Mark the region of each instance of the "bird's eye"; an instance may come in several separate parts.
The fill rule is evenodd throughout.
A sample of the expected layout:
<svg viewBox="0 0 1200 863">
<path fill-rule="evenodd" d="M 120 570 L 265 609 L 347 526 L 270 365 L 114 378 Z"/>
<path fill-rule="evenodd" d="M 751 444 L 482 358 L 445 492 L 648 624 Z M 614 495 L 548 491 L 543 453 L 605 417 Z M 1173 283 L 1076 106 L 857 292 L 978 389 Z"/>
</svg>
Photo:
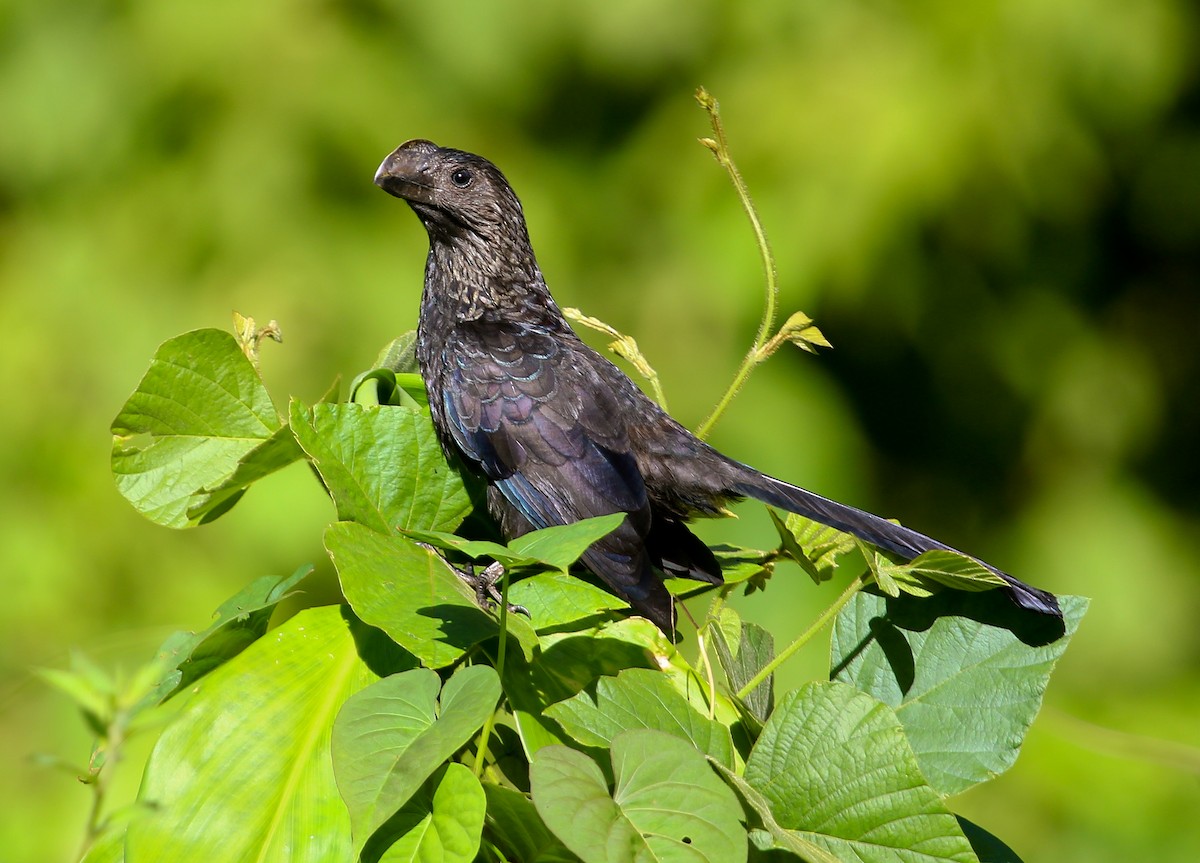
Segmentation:
<svg viewBox="0 0 1200 863">
<path fill-rule="evenodd" d="M 470 185 L 473 179 L 472 173 L 468 170 L 464 168 L 458 168 L 449 176 L 453 184 L 460 188 L 465 188 Z"/>
</svg>

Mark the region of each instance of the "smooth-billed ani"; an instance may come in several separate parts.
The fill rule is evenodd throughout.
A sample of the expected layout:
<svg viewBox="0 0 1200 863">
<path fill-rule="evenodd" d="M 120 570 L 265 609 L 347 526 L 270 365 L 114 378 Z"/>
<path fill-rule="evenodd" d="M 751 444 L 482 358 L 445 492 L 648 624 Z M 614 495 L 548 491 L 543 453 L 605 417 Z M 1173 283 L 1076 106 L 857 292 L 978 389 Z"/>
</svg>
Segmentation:
<svg viewBox="0 0 1200 863">
<path fill-rule="evenodd" d="M 583 343 L 567 323 L 547 288 L 530 243 L 521 204 L 502 173 L 486 158 L 414 139 L 400 146 L 384 160 L 375 176 L 376 185 L 411 205 L 428 233 L 429 245 L 418 331 L 417 355 L 428 394 L 433 420 L 444 447 L 488 480 L 488 507 L 508 539 L 532 530 L 616 512 L 628 514 L 621 526 L 591 546 L 581 560 L 604 583 L 667 633 L 675 628 L 675 606 L 658 573 L 718 584 L 723 577 L 712 552 L 684 524 L 689 517 L 717 515 L 727 503 L 748 496 L 831 526 L 907 559 L 932 549 L 953 550 L 928 536 L 766 475 L 714 450 L 669 416 L 614 365 Z M 1005 591 L 1021 608 L 1062 616 L 1055 597 L 984 564 L 1003 578 Z"/>
</svg>

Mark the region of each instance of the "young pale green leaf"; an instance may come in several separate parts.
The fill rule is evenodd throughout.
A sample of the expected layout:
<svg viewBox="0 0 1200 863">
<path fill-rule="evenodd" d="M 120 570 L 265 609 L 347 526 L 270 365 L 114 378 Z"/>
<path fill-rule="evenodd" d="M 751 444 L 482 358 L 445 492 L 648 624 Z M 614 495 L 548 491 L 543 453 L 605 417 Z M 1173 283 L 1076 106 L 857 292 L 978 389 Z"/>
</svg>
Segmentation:
<svg viewBox="0 0 1200 863">
<path fill-rule="evenodd" d="M 463 764 L 452 762 L 439 768 L 394 816 L 381 828 L 362 855 L 363 860 L 376 860 L 376 848 L 386 848 L 378 858 L 378 863 L 411 863 L 431 860 L 440 863 L 472 863 L 479 849 L 485 815 L 486 799 L 479 781 Z"/>
<path fill-rule="evenodd" d="M 549 707 L 544 711 L 545 715 L 559 722 L 566 733 L 584 746 L 608 748 L 615 737 L 623 731 L 640 728 L 655 729 L 687 741 L 702 753 L 727 767 L 734 767 L 734 750 L 729 728 L 702 715 L 678 691 L 661 671 L 639 668 L 622 670 L 616 677 L 603 676 L 596 682 L 594 696 L 585 691 Z"/>
<path fill-rule="evenodd" d="M 427 413 L 409 408 L 390 406 L 369 407 L 356 404 L 319 404 L 310 409 L 294 399 L 290 411 L 291 425 L 297 439 L 311 459 L 335 502 L 339 520 L 358 522 L 382 533 L 392 533 L 397 527 L 452 531 L 474 507 L 460 473 L 446 462 Z"/>
<path fill-rule="evenodd" d="M 357 615 L 365 622 L 381 629 L 430 668 L 440 668 L 457 661 L 468 648 L 498 633 L 498 623 L 478 606 L 474 594 L 437 554 L 399 535 L 381 533 L 356 522 L 338 522 L 325 529 L 325 545 L 334 563 L 344 595 Z"/>
<path fill-rule="evenodd" d="M 142 782 L 139 811 L 128 828 L 125 857 L 131 862 L 287 859 L 296 863 L 351 859 L 350 821 L 334 783 L 329 751 L 330 730 L 339 707 L 353 693 L 375 678 L 356 648 L 357 623 L 348 622 L 339 606 L 304 610 L 194 685 L 184 708 L 163 733 L 150 756 Z"/>
<path fill-rule="evenodd" d="M 723 628 L 716 631 L 715 643 L 718 657 L 732 691 L 737 693 L 747 684 L 773 659 L 775 654 L 773 637 L 767 630 L 753 623 L 740 622 L 739 639 L 731 645 L 726 640 L 726 633 Z M 774 708 L 773 675 L 770 675 L 743 699 L 746 709 L 760 722 L 765 722 Z"/>
<path fill-rule="evenodd" d="M 932 863 L 946 861 L 975 863 L 975 858 L 955 819 L 924 779 L 898 719 L 887 705 L 842 683 L 810 683 L 788 694 L 771 715 L 747 762 L 744 779 L 767 799 L 777 824 L 824 848 L 841 860 L 865 863 Z"/>
<path fill-rule="evenodd" d="M 417 331 L 413 329 L 406 332 L 392 341 L 381 350 L 374 363 L 374 368 L 386 368 L 397 374 L 419 374 L 419 366 L 416 357 Z"/>
<path fill-rule="evenodd" d="M 369 838 L 396 814 L 438 767 L 471 739 L 494 709 L 501 693 L 498 676 L 491 667 L 479 665 L 460 669 L 442 688 L 437 674 L 429 669 L 417 669 L 384 678 L 352 696 L 343 707 L 333 727 L 332 757 L 337 783 L 350 814 L 356 851 L 361 851 Z"/>
<path fill-rule="evenodd" d="M 782 521 L 773 509 L 767 509 L 780 538 L 783 551 L 805 570 L 817 585 L 832 578 L 838 565 L 838 559 L 843 555 L 854 551 L 856 547 L 853 536 L 790 512 Z"/>
<path fill-rule="evenodd" d="M 491 783 L 483 783 L 487 804 L 486 827 L 489 840 L 501 848 L 507 859 L 524 863 L 571 863 L 578 860 L 546 827 L 529 797 L 521 792 Z"/>
<path fill-rule="evenodd" d="M 265 634 L 272 614 L 277 604 L 291 593 L 292 588 L 314 570 L 311 565 L 305 565 L 288 577 L 262 576 L 220 605 L 215 613 L 215 620 L 200 633 L 174 632 L 158 650 L 157 657 L 168 672 L 150 694 L 147 704 L 161 703 L 239 653 L 246 647 Z"/>
<path fill-rule="evenodd" d="M 1078 597 L 1060 597 L 1064 621 L 1023 612 L 998 590 L 981 593 L 945 591 L 927 599 L 889 599 L 862 592 L 838 614 L 832 638 L 832 678 L 874 696 L 894 709 L 929 783 L 942 794 L 957 793 L 1007 770 L 1014 763 L 1027 730 L 1037 713 L 1052 670 L 1086 611 L 1087 601 Z"/>
<path fill-rule="evenodd" d="M 405 528 L 404 533 L 413 539 L 440 548 L 456 550 L 472 558 L 489 557 L 510 568 L 526 566 L 544 566 L 564 572 L 596 541 L 618 527 L 625 517 L 625 513 L 616 513 L 587 519 L 565 525 L 554 526 L 530 532 L 514 539 L 506 546 L 489 541 L 465 539 L 443 531 Z"/>
<path fill-rule="evenodd" d="M 746 833 L 740 822 L 741 809 L 735 795 L 717 776 L 691 744 L 658 730 L 636 729 L 619 733 L 612 741 L 611 755 L 615 786 L 611 793 L 600 768 L 583 754 L 559 745 L 540 749 L 530 768 L 533 801 L 540 816 L 557 837 L 586 863 L 632 863 L 640 860 L 739 863 L 747 858 Z"/>
<path fill-rule="evenodd" d="M 906 564 L 890 566 L 889 572 L 903 590 L 910 585 L 921 587 L 923 581 L 965 591 L 984 591 L 1003 586 L 1005 582 L 1002 578 L 969 556 L 953 551 L 933 550 L 924 553 Z"/>
<path fill-rule="evenodd" d="M 234 489 L 227 485 L 237 473 L 246 478 L 286 463 L 287 441 L 267 445 L 281 428 L 280 420 L 258 373 L 230 333 L 213 329 L 188 332 L 161 344 L 143 378 L 112 424 L 113 442 L 111 465 L 119 490 L 139 512 L 154 522 L 179 529 L 215 517 L 230 507 L 250 480 Z"/>
<path fill-rule="evenodd" d="M 577 577 L 559 572 L 547 572 L 523 578 L 510 587 L 509 601 L 528 609 L 533 626 L 541 630 L 565 626 L 593 618 L 612 610 L 628 608 L 628 604 L 619 598 Z"/>
</svg>

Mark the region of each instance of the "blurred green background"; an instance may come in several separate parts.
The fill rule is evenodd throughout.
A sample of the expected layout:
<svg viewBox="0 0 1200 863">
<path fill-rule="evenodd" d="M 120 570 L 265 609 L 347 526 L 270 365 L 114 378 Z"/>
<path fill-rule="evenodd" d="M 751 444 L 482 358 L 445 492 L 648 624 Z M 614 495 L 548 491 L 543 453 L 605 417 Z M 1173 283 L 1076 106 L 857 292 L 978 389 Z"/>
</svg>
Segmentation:
<svg viewBox="0 0 1200 863">
<path fill-rule="evenodd" d="M 726 177 L 694 138 L 710 131 L 691 94 L 702 83 L 720 99 L 734 152 L 756 199 L 778 258 L 784 309 L 810 312 L 836 348 L 815 358 L 788 349 L 757 373 L 712 438 L 719 447 L 770 472 L 919 527 L 1051 590 L 1095 598 L 1015 769 L 953 803 L 1032 861 L 1200 860 L 1200 565 L 1196 563 L 1200 470 L 1200 21 L 1187 0 L 927 0 L 923 2 L 547 2 L 473 3 L 10 0 L 0 9 L 0 389 L 7 393 L 0 453 L 0 566 L 8 598 L 0 608 L 0 861 L 69 860 L 81 835 L 89 794 L 68 774 L 36 765 L 37 752 L 86 761 L 89 738 L 68 702 L 30 675 L 32 666 L 64 666 L 73 647 L 110 666 L 140 663 L 173 627 L 202 628 L 217 603 L 254 577 L 319 563 L 311 601 L 330 598 L 320 532 L 333 513 L 304 469 L 294 468 L 255 488 L 226 519 L 197 531 L 173 532 L 144 522 L 116 494 L 108 470 L 109 424 L 162 340 L 193 327 L 229 327 L 231 310 L 281 322 L 286 343 L 264 347 L 264 374 L 275 395 L 316 399 L 334 378 L 365 369 L 388 339 L 415 325 L 426 238 L 410 212 L 370 184 L 378 161 L 402 140 L 419 136 L 489 155 L 522 195 L 543 268 L 558 298 L 633 334 L 662 375 L 676 417 L 696 426 L 727 382 L 758 324 L 762 278 L 753 240 Z M 739 607 L 786 640 L 837 595 L 791 570 Z M 761 507 L 742 507 L 742 519 L 706 526 L 705 536 L 764 547 L 774 536 Z M 114 804 L 131 800 L 147 740 L 119 767 Z M 793 663 L 785 686 L 824 670 L 819 647 Z"/>
</svg>

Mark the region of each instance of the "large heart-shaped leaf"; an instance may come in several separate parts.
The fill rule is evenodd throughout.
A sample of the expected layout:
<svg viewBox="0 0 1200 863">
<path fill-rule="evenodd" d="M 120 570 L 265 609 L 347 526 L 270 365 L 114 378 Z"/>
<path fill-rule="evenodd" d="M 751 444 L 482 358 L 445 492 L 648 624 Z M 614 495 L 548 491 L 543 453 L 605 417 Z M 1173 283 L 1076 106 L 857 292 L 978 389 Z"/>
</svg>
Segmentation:
<svg viewBox="0 0 1200 863">
<path fill-rule="evenodd" d="M 611 756 L 616 786 L 610 791 L 600 767 L 583 754 L 563 746 L 547 746 L 538 751 L 530 770 L 533 801 L 544 821 L 557 837 L 586 863 L 633 863 L 637 861 L 739 863 L 747 858 L 746 832 L 740 821 L 741 808 L 735 796 L 691 744 L 659 731 L 640 729 L 622 732 L 612 740 Z"/>
<path fill-rule="evenodd" d="M 833 678 L 865 691 L 894 708 L 929 783 L 942 794 L 957 793 L 1007 770 L 1014 763 L 1027 730 L 1039 710 L 1049 676 L 1086 610 L 1087 601 L 1078 597 L 1060 597 L 1064 621 L 1021 611 L 997 590 L 977 593 L 945 591 L 927 599 L 903 597 L 892 599 L 861 592 L 837 617 L 832 640 Z"/>
<path fill-rule="evenodd" d="M 500 682 L 492 667 L 479 665 L 461 669 L 442 688 L 437 674 L 429 669 L 416 669 L 380 680 L 348 699 L 333 728 L 333 763 L 338 785 L 350 814 L 356 849 L 361 850 L 368 839 L 408 801 L 436 769 L 461 747 L 479 730 L 500 699 Z"/>
<path fill-rule="evenodd" d="M 975 857 L 956 820 L 923 777 L 897 718 L 885 704 L 842 683 L 810 683 L 786 695 L 770 717 L 747 761 L 744 779 L 767 799 L 779 827 L 798 832 L 803 840 L 819 845 L 847 863 L 975 863 Z"/>
<path fill-rule="evenodd" d="M 271 444 L 282 424 L 258 373 L 230 333 L 214 329 L 201 329 L 178 336 L 160 345 L 144 377 L 112 423 L 113 443 L 111 465 L 119 490 L 140 513 L 159 524 L 179 528 L 216 516 L 233 504 L 244 485 L 225 486 L 239 470 L 258 475 L 287 463 L 300 454 L 289 445 L 286 431 Z M 225 488 L 216 501 L 209 501 L 212 490 Z M 251 457 L 261 447 L 260 455 Z"/>
<path fill-rule="evenodd" d="M 336 789 L 329 753 L 330 730 L 341 703 L 375 677 L 358 651 L 355 633 L 339 606 L 304 610 L 195 684 L 182 711 L 166 728 L 150 756 L 142 782 L 139 812 L 128 828 L 125 851 L 127 863 L 287 859 L 296 863 L 351 859 L 350 819 Z"/>
</svg>

